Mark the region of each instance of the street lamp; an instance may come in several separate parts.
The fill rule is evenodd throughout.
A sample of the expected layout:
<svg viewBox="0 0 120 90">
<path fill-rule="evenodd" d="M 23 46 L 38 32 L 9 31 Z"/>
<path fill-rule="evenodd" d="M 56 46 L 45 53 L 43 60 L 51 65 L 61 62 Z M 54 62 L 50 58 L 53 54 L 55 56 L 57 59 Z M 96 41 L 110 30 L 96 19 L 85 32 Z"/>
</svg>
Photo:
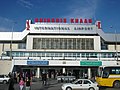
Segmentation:
<svg viewBox="0 0 120 90">
<path fill-rule="evenodd" d="M 115 45 L 116 55 L 116 59 L 118 62 L 118 55 L 117 44 L 117 38 L 116 29 L 115 32 Z"/>
<path fill-rule="evenodd" d="M 118 65 L 118 55 L 117 42 L 117 33 L 115 28 L 114 41 L 115 39 L 115 54 L 114 56 L 116 59 Z M 112 27 L 113 26 L 109 27 L 112 28 Z"/>
<path fill-rule="evenodd" d="M 117 63 L 118 66 L 118 54 L 117 41 L 117 33 L 115 28 L 115 33 L 114 37 L 115 43 L 115 53 L 114 58 L 116 59 Z M 112 28 L 112 27 L 113 26 L 109 27 Z"/>
<path fill-rule="evenodd" d="M 13 22 L 12 28 L 11 31 L 11 36 L 10 49 L 10 59 L 12 62 L 12 46 L 13 40 L 13 36 L 14 24 L 17 22 Z"/>
</svg>

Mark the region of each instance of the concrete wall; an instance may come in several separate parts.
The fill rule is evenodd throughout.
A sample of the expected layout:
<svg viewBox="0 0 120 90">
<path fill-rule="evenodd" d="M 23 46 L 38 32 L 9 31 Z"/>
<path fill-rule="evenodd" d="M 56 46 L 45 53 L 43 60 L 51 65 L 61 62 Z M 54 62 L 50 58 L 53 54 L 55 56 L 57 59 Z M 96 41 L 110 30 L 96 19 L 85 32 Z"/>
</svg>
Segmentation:
<svg viewBox="0 0 120 90">
<path fill-rule="evenodd" d="M 3 74 L 7 75 L 10 71 L 11 72 L 12 65 L 12 61 L 5 60 L 7 61 L 3 60 L 4 61 L 0 60 L 0 75 Z"/>
<path fill-rule="evenodd" d="M 6 50 L 10 50 L 10 43 L 1 43 L 0 46 L 0 56 L 3 52 L 3 50 L 6 51 Z M 16 43 L 12 44 L 12 50 L 17 49 L 18 49 L 18 44 L 14 44 Z"/>
<path fill-rule="evenodd" d="M 27 37 L 26 48 L 27 49 L 33 49 L 33 37 L 32 37 L 28 35 Z"/>
<path fill-rule="evenodd" d="M 96 51 L 100 51 L 101 49 L 101 47 L 100 36 L 94 36 L 94 50 Z"/>
<path fill-rule="evenodd" d="M 108 45 L 108 50 L 111 51 L 115 51 L 115 45 Z M 117 45 L 117 51 L 120 51 L 120 45 Z"/>
<path fill-rule="evenodd" d="M 115 45 L 108 45 L 108 50 L 113 51 L 115 50 Z"/>
<path fill-rule="evenodd" d="M 3 44 L 0 44 L 0 56 L 2 54 L 2 50 Z"/>
</svg>

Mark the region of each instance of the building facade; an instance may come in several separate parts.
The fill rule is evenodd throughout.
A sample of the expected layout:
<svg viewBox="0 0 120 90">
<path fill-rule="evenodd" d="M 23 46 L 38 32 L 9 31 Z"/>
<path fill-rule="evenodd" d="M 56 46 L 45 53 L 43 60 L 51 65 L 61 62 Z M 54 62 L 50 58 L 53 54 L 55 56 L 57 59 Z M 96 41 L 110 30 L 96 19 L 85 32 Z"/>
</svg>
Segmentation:
<svg viewBox="0 0 120 90">
<path fill-rule="evenodd" d="M 97 68 L 102 65 L 117 65 L 119 64 L 120 46 L 120 34 L 112 33 L 104 33 L 101 27 L 101 22 L 99 21 L 92 22 L 92 20 L 90 19 L 70 19 L 70 20 L 58 18 L 56 19 L 52 18 L 52 19 L 41 18 L 39 19 L 35 19 L 34 23 L 33 24 L 31 20 L 26 20 L 26 29 L 21 32 L 0 32 L 0 48 L 1 62 L 10 61 L 11 63 L 9 72 L 10 71 L 15 71 L 19 72 L 21 71 L 25 72 L 26 71 L 30 71 L 35 73 L 35 76 L 40 77 L 43 72 L 44 72 L 48 73 L 49 77 L 50 78 L 54 78 L 58 75 L 73 75 L 77 77 L 75 78 L 84 78 L 85 74 L 87 74 L 89 79 L 90 78 L 96 75 Z M 2 69 L 1 72 L 2 74 Z"/>
</svg>

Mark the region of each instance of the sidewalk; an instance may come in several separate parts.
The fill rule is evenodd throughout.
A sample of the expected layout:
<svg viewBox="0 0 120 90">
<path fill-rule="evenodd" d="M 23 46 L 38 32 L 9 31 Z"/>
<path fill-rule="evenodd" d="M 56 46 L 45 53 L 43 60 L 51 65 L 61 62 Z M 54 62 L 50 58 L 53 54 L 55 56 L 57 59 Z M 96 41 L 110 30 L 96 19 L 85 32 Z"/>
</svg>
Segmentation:
<svg viewBox="0 0 120 90">
<path fill-rule="evenodd" d="M 43 90 L 43 88 L 47 88 L 51 86 L 52 85 L 58 84 L 57 80 L 51 79 L 52 80 L 48 80 L 48 84 L 46 86 L 42 85 L 42 81 L 39 79 L 35 80 L 33 83 L 32 81 L 31 90 Z M 19 84 L 15 84 L 14 88 L 15 86 L 15 90 L 19 90 Z"/>
</svg>

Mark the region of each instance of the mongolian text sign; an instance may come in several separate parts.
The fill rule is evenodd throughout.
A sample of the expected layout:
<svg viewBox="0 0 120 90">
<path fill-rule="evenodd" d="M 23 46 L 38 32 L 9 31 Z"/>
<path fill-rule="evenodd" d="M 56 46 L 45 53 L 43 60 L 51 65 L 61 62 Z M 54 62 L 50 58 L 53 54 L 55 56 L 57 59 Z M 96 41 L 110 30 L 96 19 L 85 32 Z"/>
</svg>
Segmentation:
<svg viewBox="0 0 120 90">
<path fill-rule="evenodd" d="M 101 66 L 102 64 L 102 62 L 100 61 L 88 61 L 84 60 L 86 61 L 80 61 L 80 65 L 83 66 Z"/>
</svg>

